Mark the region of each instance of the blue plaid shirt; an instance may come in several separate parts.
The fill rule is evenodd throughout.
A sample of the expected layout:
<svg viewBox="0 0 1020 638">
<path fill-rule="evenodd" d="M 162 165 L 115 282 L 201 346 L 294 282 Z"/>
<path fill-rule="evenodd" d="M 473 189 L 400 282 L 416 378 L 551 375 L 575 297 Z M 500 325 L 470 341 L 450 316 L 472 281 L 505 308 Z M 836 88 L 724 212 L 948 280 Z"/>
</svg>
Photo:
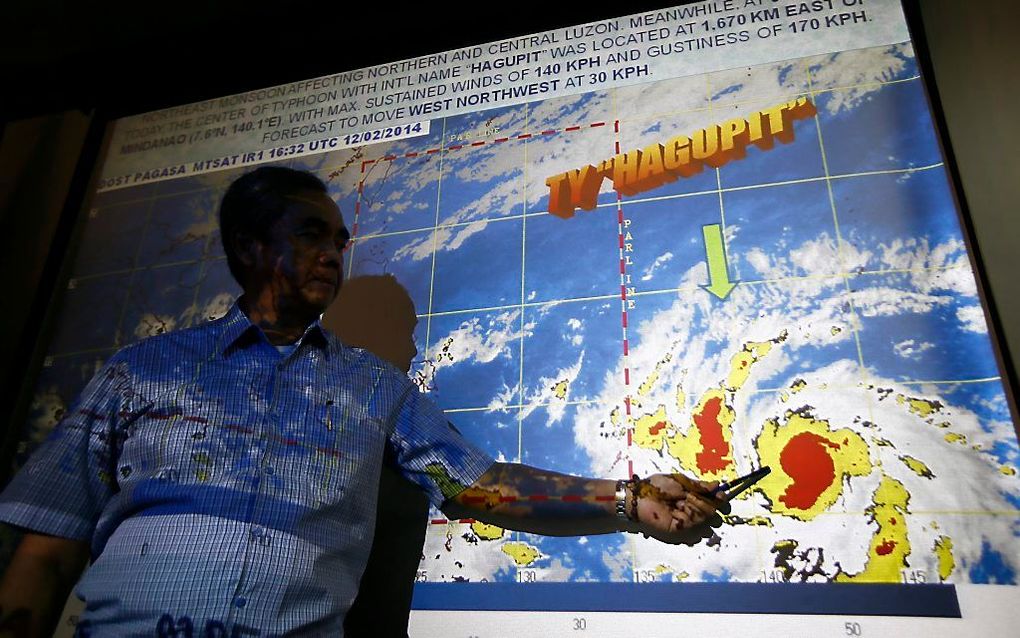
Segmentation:
<svg viewBox="0 0 1020 638">
<path fill-rule="evenodd" d="M 78 633 L 95 635 L 203 636 L 342 635 L 342 620 L 356 593 L 372 541 L 380 466 L 385 452 L 438 505 L 475 481 L 491 464 L 493 459 L 464 440 L 434 405 L 403 374 L 364 350 L 346 347 L 316 321 L 289 354 L 279 352 L 235 304 L 225 317 L 207 324 L 146 339 L 116 353 L 92 379 L 73 408 L 0 496 L 0 520 L 50 535 L 91 541 L 93 562 L 76 589 L 86 605 Z"/>
</svg>

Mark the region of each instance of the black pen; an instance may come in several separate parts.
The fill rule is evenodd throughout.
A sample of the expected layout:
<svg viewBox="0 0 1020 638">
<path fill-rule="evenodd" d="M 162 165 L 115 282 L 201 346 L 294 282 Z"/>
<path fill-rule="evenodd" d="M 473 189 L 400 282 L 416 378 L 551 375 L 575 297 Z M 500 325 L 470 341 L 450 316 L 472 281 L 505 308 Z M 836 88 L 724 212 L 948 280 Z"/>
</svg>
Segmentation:
<svg viewBox="0 0 1020 638">
<path fill-rule="evenodd" d="M 721 483 L 709 493 L 714 497 L 722 496 L 728 500 L 733 498 L 769 474 L 771 470 L 769 466 L 763 466 L 741 477 Z M 737 488 L 732 492 L 727 491 L 733 488 Z"/>
</svg>

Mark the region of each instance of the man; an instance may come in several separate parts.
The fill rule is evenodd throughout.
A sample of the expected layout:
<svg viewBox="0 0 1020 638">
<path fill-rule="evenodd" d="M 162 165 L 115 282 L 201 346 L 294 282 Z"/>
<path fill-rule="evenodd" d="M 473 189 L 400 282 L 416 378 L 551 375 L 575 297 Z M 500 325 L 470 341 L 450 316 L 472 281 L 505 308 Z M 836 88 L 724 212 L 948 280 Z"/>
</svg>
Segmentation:
<svg viewBox="0 0 1020 638">
<path fill-rule="evenodd" d="M 405 478 L 385 459 L 380 475 L 375 525 L 370 552 L 359 585 L 357 594 L 344 619 L 345 638 L 408 638 L 407 632 L 416 576 L 420 567 L 429 513 L 429 500 L 418 486 Z M 408 292 L 392 274 L 360 276 L 346 279 L 337 299 L 322 317 L 323 325 L 346 345 L 365 349 L 393 365 L 404 374 L 410 372 L 413 359 L 418 353 L 413 334 L 418 322 L 413 300 Z"/>
<path fill-rule="evenodd" d="M 342 279 L 341 254 L 351 237 L 323 183 L 308 173 L 266 166 L 233 182 L 220 205 L 220 229 L 229 267 L 245 293 L 221 320 L 143 340 L 116 353 L 88 384 L 75 407 L 0 496 L 0 519 L 28 530 L 0 587 L 3 615 L 20 619 L 28 635 L 45 635 L 90 551 L 93 561 L 76 590 L 87 605 L 78 627 L 81 635 L 237 636 L 342 635 L 342 623 L 364 568 L 373 528 L 380 463 L 387 453 L 403 473 L 451 516 L 469 516 L 508 528 L 547 534 L 592 534 L 623 530 L 665 535 L 700 525 L 721 504 L 708 494 L 711 486 L 675 474 L 623 482 L 572 477 L 515 464 L 497 463 L 462 437 L 402 373 L 363 350 L 347 347 L 320 326 L 319 317 L 336 296 Z M 550 496 L 546 501 L 508 498 L 538 494 Z"/>
</svg>

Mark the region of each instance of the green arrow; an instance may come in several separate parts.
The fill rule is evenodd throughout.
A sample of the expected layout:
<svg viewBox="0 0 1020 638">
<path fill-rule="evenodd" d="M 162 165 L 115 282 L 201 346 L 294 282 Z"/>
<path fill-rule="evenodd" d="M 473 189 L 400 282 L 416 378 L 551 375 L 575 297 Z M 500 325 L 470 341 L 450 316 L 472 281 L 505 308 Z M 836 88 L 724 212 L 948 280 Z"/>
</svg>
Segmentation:
<svg viewBox="0 0 1020 638">
<path fill-rule="evenodd" d="M 730 281 L 724 243 L 720 224 L 709 224 L 703 226 L 703 233 L 710 284 L 701 286 L 721 300 L 725 299 L 738 284 Z"/>
</svg>

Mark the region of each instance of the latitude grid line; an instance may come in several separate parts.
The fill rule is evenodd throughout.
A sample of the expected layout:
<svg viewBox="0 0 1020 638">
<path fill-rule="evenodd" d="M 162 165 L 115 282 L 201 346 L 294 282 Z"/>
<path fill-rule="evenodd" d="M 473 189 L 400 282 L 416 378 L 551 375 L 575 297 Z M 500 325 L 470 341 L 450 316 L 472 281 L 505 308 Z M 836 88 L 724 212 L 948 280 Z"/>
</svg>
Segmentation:
<svg viewBox="0 0 1020 638">
<path fill-rule="evenodd" d="M 902 169 L 875 171 L 869 171 L 865 174 L 854 174 L 846 176 L 834 176 L 836 177 L 856 177 L 859 175 L 868 175 L 876 173 L 913 173 L 913 171 L 936 167 L 941 165 L 941 161 L 930 166 L 902 168 Z M 571 299 L 564 299 L 560 300 L 551 300 L 540 302 L 525 302 L 522 306 L 532 306 L 552 304 L 563 302 L 574 301 Z M 438 315 L 472 311 L 479 309 L 471 309 L 447 311 L 439 313 L 433 313 L 419 314 L 419 316 L 434 316 Z M 671 292 L 671 290 L 668 289 L 660 291 L 647 291 L 635 292 L 633 296 L 656 294 L 667 292 Z M 719 190 L 743 190 L 769 185 L 752 185 Z M 141 269 L 148 269 L 158 267 L 162 265 L 172 265 L 195 262 L 192 261 L 176 262 L 172 264 L 154 264 Z M 711 193 L 714 192 L 710 190 L 697 193 L 687 193 L 671 197 L 684 197 L 694 195 Z M 939 268 L 922 268 L 922 271 L 937 271 L 937 269 L 949 269 L 953 267 L 964 267 L 962 266 L 946 266 Z M 832 274 L 815 277 L 824 278 L 847 276 L 851 274 Z M 105 352 L 116 348 L 100 348 L 83 352 Z M 856 276 L 864 274 L 877 274 L 897 271 L 877 271 L 875 272 L 857 273 L 852 276 Z M 608 299 L 615 298 L 615 295 L 605 295 L 598 297 L 593 297 L 597 299 Z M 362 163 L 361 168 L 364 171 L 365 166 L 379 160 L 369 160 Z M 355 207 L 356 219 L 359 212 L 360 197 Z M 467 407 L 465 408 L 454 408 L 452 409 L 465 411 L 478 409 Z M 51 355 L 51 357 L 67 356 L 79 353 L 68 353 L 66 354 Z M 958 380 L 951 383 L 967 383 L 973 380 Z M 544 214 L 548 214 L 543 212 L 528 213 L 526 216 Z M 807 279 L 805 278 L 786 278 L 772 281 L 784 281 L 790 279 Z M 464 145 L 459 145 L 459 147 L 470 146 L 480 146 L 476 143 Z M 581 129 L 578 127 L 570 127 L 565 130 L 570 130 L 575 131 Z M 752 285 L 760 282 L 749 281 L 742 284 Z M 359 185 L 359 196 L 362 189 L 364 177 Z M 151 202 L 159 196 L 153 196 L 146 199 Z M 89 279 L 101 276 L 87 276 L 79 279 Z M 902 384 L 921 383 L 923 382 L 897 382 Z M 915 269 L 904 269 L 904 272 L 915 272 Z M 484 309 L 495 309 L 505 307 L 503 306 L 497 306 L 493 308 L 481 308 Z M 810 181 L 819 181 L 826 178 L 815 178 Z M 600 204 L 600 207 L 606 207 L 613 204 Z M 350 256 L 353 261 L 353 251 L 354 245 L 352 242 L 352 253 Z M 489 220 L 501 220 L 507 217 L 502 217 Z M 122 271 L 119 273 L 127 273 L 132 272 L 130 268 L 129 271 Z M 387 158 L 397 158 L 393 155 L 388 155 Z M 625 204 L 636 203 L 638 201 L 630 201 Z M 355 233 L 357 229 L 357 219 L 355 221 Z M 350 277 L 350 266 L 347 273 Z M 370 236 L 365 236 L 358 239 L 363 239 Z M 447 123 L 444 120 L 444 129 Z M 507 307 L 520 307 L 518 306 L 504 306 Z M 547 135 L 554 132 L 548 131 Z M 175 194 L 171 196 L 176 196 L 181 194 Z M 407 156 L 417 155 L 416 153 Z M 212 240 L 207 239 L 207 243 Z M 831 180 L 833 176 L 829 176 Z"/>
<path fill-rule="evenodd" d="M 155 192 L 151 195 L 134 199 L 126 199 L 103 205 L 99 208 L 116 207 L 137 203 L 143 203 L 152 199 L 161 199 L 182 196 L 206 191 L 213 187 L 206 186 L 172 193 L 163 193 Z M 857 88 L 865 88 L 890 85 L 908 82 L 921 79 L 919 75 L 914 75 L 909 77 L 886 81 L 872 82 L 864 82 L 857 84 L 835 86 L 817 90 L 818 94 L 829 92 L 845 91 Z M 647 115 L 644 119 L 651 119 L 705 111 L 712 107 L 706 107 L 679 111 L 669 111 Z M 210 175 L 217 173 L 238 170 L 238 166 L 228 166 L 222 168 L 210 170 L 191 176 Z M 738 106 L 757 103 L 758 99 L 728 101 L 725 106 Z M 173 181 L 172 179 L 148 182 L 131 187 L 149 186 Z M 472 146 L 481 146 L 489 141 L 476 142 L 457 145 L 457 149 Z M 132 187 L 102 190 L 98 195 L 122 191 Z M 784 99 L 798 95 L 802 95 L 804 91 L 796 93 L 779 94 L 779 99 Z M 427 151 L 416 152 L 413 156 L 418 156 L 422 154 L 439 152 L 440 148 Z M 316 157 L 315 152 L 291 159 L 295 163 L 303 157 Z M 315 170 L 319 172 L 327 172 L 337 167 L 323 167 Z M 356 149 L 365 147 L 350 147 Z M 506 141 L 501 139 L 497 141 Z"/>
<path fill-rule="evenodd" d="M 622 201 L 622 206 L 630 206 L 644 203 L 710 195 L 720 193 L 724 193 L 809 183 L 822 182 L 827 180 L 846 179 L 867 176 L 893 174 L 906 174 L 943 167 L 944 163 L 939 162 L 932 165 L 894 169 L 889 169 L 825 176 L 821 176 L 755 184 L 711 189 L 660 196 L 628 199 Z M 516 215 L 509 215 L 458 222 L 440 224 L 438 228 L 457 228 L 479 223 L 493 223 L 531 217 L 544 217 L 550 213 L 547 211 L 535 211 Z M 360 241 L 417 233 L 430 229 L 429 226 L 415 228 L 366 234 L 359 237 Z M 598 209 L 614 208 L 618 205 L 616 201 L 597 203 L 594 210 L 584 212 L 591 213 Z"/>
<path fill-rule="evenodd" d="M 847 273 L 836 272 L 794 276 L 757 280 L 740 280 L 741 285 L 750 286 L 783 284 L 803 281 L 841 278 L 845 275 L 849 277 L 878 276 L 897 274 L 912 274 L 946 272 L 970 269 L 969 263 L 953 265 L 917 268 L 896 268 L 873 270 L 863 270 Z M 604 301 L 619 298 L 616 293 L 599 295 L 526 302 L 523 307 L 537 307 L 594 301 Z M 463 309 L 415 314 L 418 319 L 462 314 L 488 312 L 518 308 L 519 304 Z M 46 357 L 51 360 L 89 354 L 94 354 L 117 351 L 118 346 L 104 346 L 51 354 Z M 700 286 L 683 287 L 643 290 L 630 293 L 631 297 L 642 297 L 673 293 L 696 292 Z M 215 256 L 205 260 L 194 260 L 149 266 L 137 270 L 142 271 L 149 271 L 185 265 L 198 265 L 204 262 L 226 261 L 223 256 Z M 107 276 L 126 274 L 131 271 L 126 270 L 108 274 L 75 278 L 76 282 Z M 349 270 L 344 276 L 349 279 Z"/>
</svg>

